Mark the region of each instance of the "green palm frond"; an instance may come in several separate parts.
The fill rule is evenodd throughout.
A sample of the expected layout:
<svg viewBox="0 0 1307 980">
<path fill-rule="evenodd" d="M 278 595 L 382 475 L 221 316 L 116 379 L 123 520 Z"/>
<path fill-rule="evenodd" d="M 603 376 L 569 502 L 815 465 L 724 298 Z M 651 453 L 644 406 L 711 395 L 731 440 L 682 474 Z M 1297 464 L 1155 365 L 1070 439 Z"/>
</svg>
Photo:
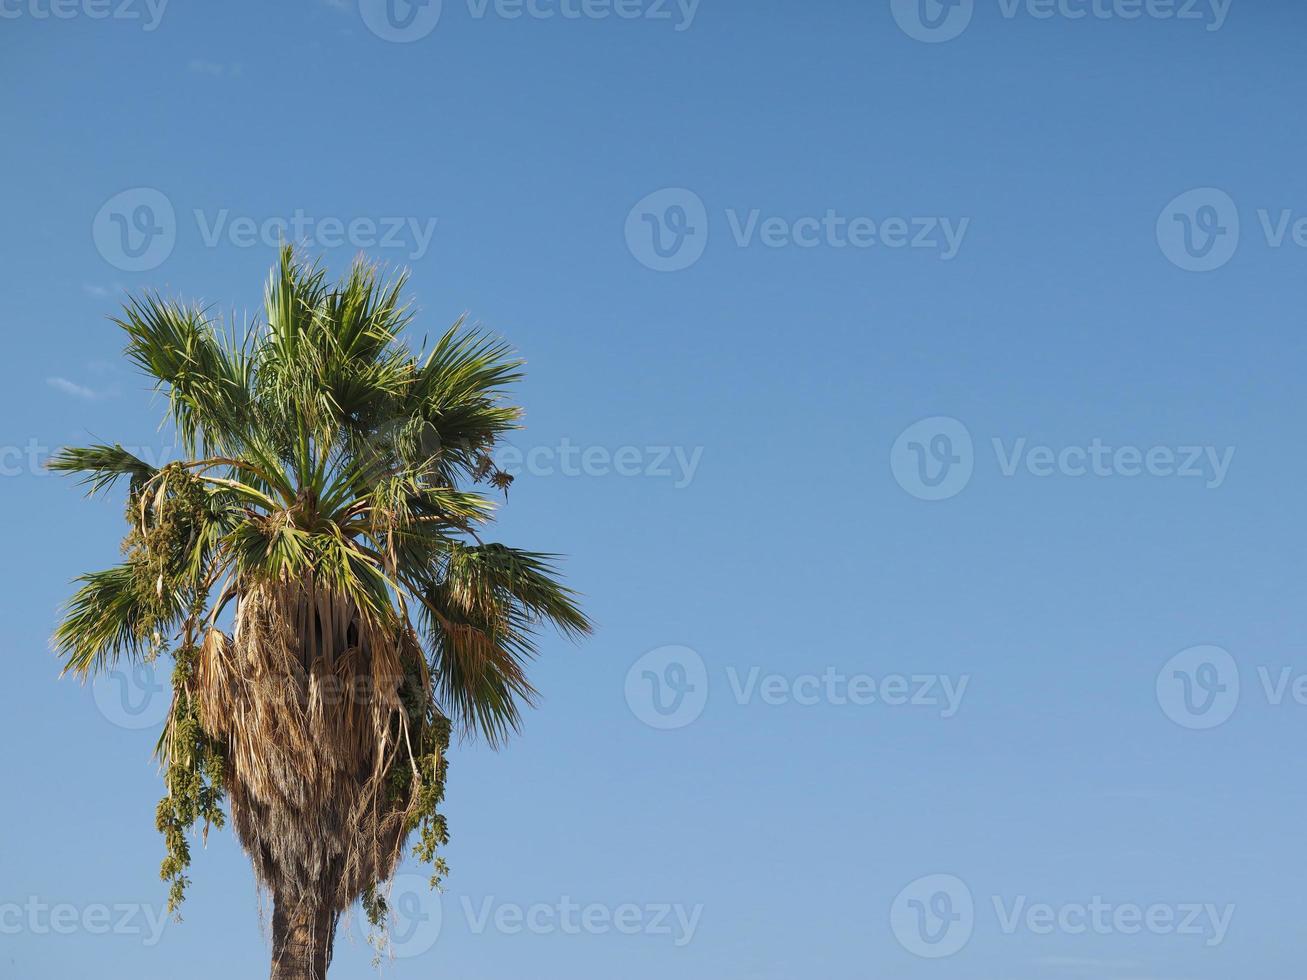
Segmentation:
<svg viewBox="0 0 1307 980">
<path fill-rule="evenodd" d="M 127 356 L 156 381 L 157 387 L 168 395 L 172 418 L 186 452 L 231 450 L 238 447 L 240 434 L 250 421 L 249 383 L 252 364 L 243 347 L 225 344 L 202 308 L 167 302 L 155 294 L 131 299 L 116 322 L 128 335 Z"/>
<path fill-rule="evenodd" d="M 120 446 L 116 444 L 65 448 L 54 453 L 48 463 L 48 468 L 56 472 L 83 474 L 82 484 L 89 486 L 88 495 L 92 496 L 113 487 L 119 479 L 126 477 L 133 492 L 154 476 L 157 470 Z"/>
<path fill-rule="evenodd" d="M 535 632 L 541 624 L 550 624 L 565 635 L 578 637 L 591 631 L 591 624 L 578 607 L 576 594 L 557 582 L 548 556 L 519 551 L 500 544 L 470 546 L 450 541 L 440 573 L 418 588 L 421 601 L 421 618 L 437 660 L 433 674 L 453 708 L 453 714 L 495 744 L 516 728 L 519 718 L 516 703 L 531 703 L 533 691 L 525 676 L 525 666 L 535 654 Z"/>
<path fill-rule="evenodd" d="M 421 637 L 439 710 L 497 743 L 516 726 L 533 693 L 525 674 L 542 624 L 575 638 L 591 629 L 573 592 L 561 584 L 552 557 L 481 542 L 498 503 L 474 484 L 505 485 L 492 457 L 499 439 L 518 426 L 522 410 L 506 399 L 523 365 L 506 344 L 458 320 L 427 352 L 409 350 L 403 336 L 414 315 L 401 296 L 406 281 L 360 261 L 337 283 L 286 247 L 267 284 L 263 322 L 226 327 L 202 309 L 150 295 L 131 300 L 116 321 L 127 333 L 126 355 L 164 391 L 185 459 L 155 469 L 116 444 L 63 449 L 50 461 L 52 470 L 80 474 L 92 494 L 128 480 L 128 561 L 115 568 L 83 577 L 53 639 L 71 671 L 92 672 L 121 657 L 147 657 L 172 638 L 199 636 L 228 600 L 255 584 L 312 581 L 364 611 L 373 622 Z"/>
<path fill-rule="evenodd" d="M 67 604 L 64 617 L 56 630 L 53 640 L 55 650 L 65 657 L 65 671 L 85 675 L 113 667 L 121 657 L 140 659 L 148 656 L 152 647 L 157 647 L 163 637 L 158 625 L 178 620 L 182 611 L 177 595 L 152 586 L 141 574 L 142 570 L 129 564 L 122 564 L 108 569 L 83 575 L 76 580 L 82 584 Z"/>
</svg>

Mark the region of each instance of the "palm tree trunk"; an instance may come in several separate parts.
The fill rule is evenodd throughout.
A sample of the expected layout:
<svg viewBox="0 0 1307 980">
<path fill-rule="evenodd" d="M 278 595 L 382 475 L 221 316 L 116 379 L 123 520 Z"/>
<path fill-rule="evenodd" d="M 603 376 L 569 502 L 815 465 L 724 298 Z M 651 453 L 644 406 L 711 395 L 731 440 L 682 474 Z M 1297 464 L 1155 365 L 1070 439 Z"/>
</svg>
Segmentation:
<svg viewBox="0 0 1307 980">
<path fill-rule="evenodd" d="M 337 917 L 326 909 L 320 909 L 303 902 L 295 902 L 283 896 L 274 895 L 273 928 L 273 954 L 271 976 L 272 980 L 326 980 L 328 966 L 331 961 Z"/>
</svg>

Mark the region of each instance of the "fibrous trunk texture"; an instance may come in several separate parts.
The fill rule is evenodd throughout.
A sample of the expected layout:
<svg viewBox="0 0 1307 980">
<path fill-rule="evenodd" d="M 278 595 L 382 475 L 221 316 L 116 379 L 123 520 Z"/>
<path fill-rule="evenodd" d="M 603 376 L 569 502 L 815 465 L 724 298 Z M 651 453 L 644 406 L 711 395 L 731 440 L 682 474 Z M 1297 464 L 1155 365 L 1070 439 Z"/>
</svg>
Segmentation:
<svg viewBox="0 0 1307 980">
<path fill-rule="evenodd" d="M 274 896 L 272 960 L 271 980 L 325 980 L 332 955 L 337 916 L 329 912 L 284 900 L 278 896 Z"/>
<path fill-rule="evenodd" d="M 205 641 L 198 684 L 204 728 L 227 744 L 227 786 L 233 825 L 261 884 L 274 897 L 274 978 L 324 979 L 337 917 L 365 891 L 392 875 L 407 834 L 411 792 L 394 792 L 393 766 L 412 767 L 408 714 L 401 700 L 406 684 L 426 685 L 416 638 L 404 628 L 375 623 L 349 600 L 306 581 L 251 588 L 240 595 L 233 639 L 213 630 Z"/>
</svg>

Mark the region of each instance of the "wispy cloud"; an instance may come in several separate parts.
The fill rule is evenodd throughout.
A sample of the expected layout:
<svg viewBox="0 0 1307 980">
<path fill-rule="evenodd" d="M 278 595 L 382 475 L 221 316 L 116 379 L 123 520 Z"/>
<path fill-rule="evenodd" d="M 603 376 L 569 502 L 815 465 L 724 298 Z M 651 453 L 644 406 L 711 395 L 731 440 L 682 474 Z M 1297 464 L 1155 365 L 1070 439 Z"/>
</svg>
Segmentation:
<svg viewBox="0 0 1307 980">
<path fill-rule="evenodd" d="M 94 400 L 100 397 L 99 393 L 88 387 L 58 376 L 47 377 L 47 384 L 53 388 L 65 394 L 75 397 L 88 400 Z"/>
<path fill-rule="evenodd" d="M 119 282 L 104 284 L 89 282 L 83 282 L 80 287 L 84 293 L 92 298 L 99 299 L 122 296 L 127 291 L 125 286 Z"/>
</svg>

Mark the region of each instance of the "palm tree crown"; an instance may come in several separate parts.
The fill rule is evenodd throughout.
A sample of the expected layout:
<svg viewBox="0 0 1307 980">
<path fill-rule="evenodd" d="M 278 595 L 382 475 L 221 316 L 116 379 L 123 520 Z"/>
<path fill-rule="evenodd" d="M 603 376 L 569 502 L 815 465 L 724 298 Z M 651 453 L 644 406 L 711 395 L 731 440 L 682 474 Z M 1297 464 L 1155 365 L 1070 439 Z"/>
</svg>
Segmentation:
<svg viewBox="0 0 1307 980">
<path fill-rule="evenodd" d="M 265 319 L 239 331 L 215 324 L 205 310 L 148 295 L 131 301 L 116 321 L 128 335 L 126 353 L 165 393 L 183 459 L 155 468 L 116 444 L 65 449 L 54 455 L 52 469 L 82 474 L 93 494 L 126 480 L 128 532 L 120 565 L 82 576 L 53 639 L 69 671 L 85 676 L 125 658 L 148 661 L 166 652 L 174 658 L 174 703 L 160 745 L 169 790 L 158 815 L 171 852 L 163 870 L 179 901 L 186 884 L 187 830 L 197 821 L 222 824 L 224 798 L 261 882 L 281 901 L 312 910 L 330 933 L 340 912 L 361 895 L 378 916 L 385 907 L 375 888 L 390 876 L 409 832 L 422 828 L 417 850 L 439 870 L 445 823 L 439 814 L 451 722 L 498 744 L 518 726 L 520 708 L 534 696 L 524 671 L 542 622 L 577 637 L 591 628 L 571 591 L 557 582 L 551 557 L 481 540 L 496 503 L 474 484 L 506 489 L 512 478 L 496 469 L 491 452 L 521 415 L 504 397 L 522 365 L 503 344 L 457 322 L 427 352 L 413 353 L 400 338 L 412 315 L 400 300 L 404 277 L 385 282 L 376 267 L 358 261 L 338 284 L 285 248 L 267 286 Z"/>
</svg>

